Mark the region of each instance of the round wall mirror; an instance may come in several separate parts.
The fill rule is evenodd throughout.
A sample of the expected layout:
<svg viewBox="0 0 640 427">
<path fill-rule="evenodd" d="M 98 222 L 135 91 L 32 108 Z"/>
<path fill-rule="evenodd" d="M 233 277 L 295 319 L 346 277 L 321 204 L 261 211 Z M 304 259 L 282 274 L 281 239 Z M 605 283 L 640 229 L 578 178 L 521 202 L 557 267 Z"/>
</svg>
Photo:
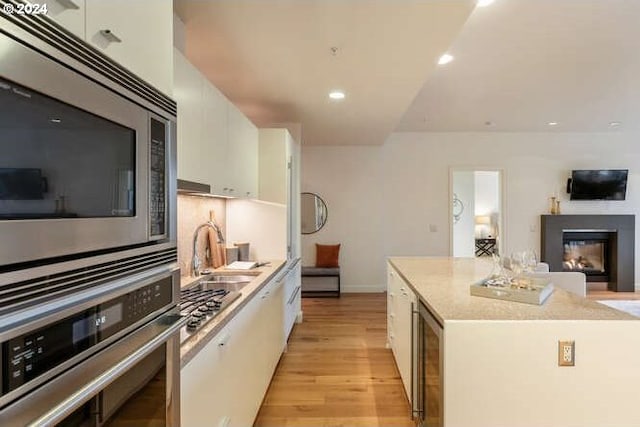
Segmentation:
<svg viewBox="0 0 640 427">
<path fill-rule="evenodd" d="M 327 220 L 327 215 L 328 213 L 326 204 L 321 197 L 316 194 L 307 192 L 303 192 L 301 195 L 301 234 L 311 234 L 320 230 L 325 224 Z"/>
</svg>

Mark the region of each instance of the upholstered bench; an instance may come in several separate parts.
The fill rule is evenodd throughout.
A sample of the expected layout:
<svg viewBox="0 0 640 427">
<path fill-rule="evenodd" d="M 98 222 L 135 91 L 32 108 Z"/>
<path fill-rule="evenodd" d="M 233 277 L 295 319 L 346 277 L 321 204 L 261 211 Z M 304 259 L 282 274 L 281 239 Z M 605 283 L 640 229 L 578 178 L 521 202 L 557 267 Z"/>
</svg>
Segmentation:
<svg viewBox="0 0 640 427">
<path fill-rule="evenodd" d="M 303 266 L 301 271 L 302 281 L 302 296 L 340 296 L 340 267 L 335 267 L 331 268 L 325 267 L 317 267 Z"/>
</svg>

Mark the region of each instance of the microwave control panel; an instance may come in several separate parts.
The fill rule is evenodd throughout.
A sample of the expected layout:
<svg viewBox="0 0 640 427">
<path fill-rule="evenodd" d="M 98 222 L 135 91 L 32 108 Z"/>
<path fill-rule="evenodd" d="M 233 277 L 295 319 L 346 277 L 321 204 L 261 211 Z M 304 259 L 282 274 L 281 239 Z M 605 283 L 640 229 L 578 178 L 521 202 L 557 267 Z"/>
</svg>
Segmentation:
<svg viewBox="0 0 640 427">
<path fill-rule="evenodd" d="M 150 139 L 149 198 L 149 233 L 152 238 L 161 238 L 167 235 L 166 213 L 167 204 L 167 124 L 151 117 L 150 122 Z"/>
</svg>

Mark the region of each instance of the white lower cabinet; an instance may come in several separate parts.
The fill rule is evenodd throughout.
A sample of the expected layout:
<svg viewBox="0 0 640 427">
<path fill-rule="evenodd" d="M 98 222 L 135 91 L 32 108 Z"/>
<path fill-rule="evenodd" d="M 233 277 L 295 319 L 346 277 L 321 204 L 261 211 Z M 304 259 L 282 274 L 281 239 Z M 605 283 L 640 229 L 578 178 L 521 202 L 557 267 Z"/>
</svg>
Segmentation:
<svg viewBox="0 0 640 427">
<path fill-rule="evenodd" d="M 284 291 L 283 295 L 284 299 L 283 303 L 284 307 L 284 340 L 287 341 L 295 323 L 301 312 L 301 263 L 297 262 L 290 270 L 284 278 Z"/>
<path fill-rule="evenodd" d="M 181 371 L 181 427 L 199 427 L 203 426 L 220 427 L 244 427 L 252 425 L 267 389 L 283 349 L 282 308 L 283 290 L 282 281 L 272 280 L 245 306 L 228 323 Z"/>
<path fill-rule="evenodd" d="M 387 310 L 388 320 L 387 324 L 388 328 L 388 342 L 393 352 L 400 375 L 408 398 L 411 396 L 411 388 L 412 366 L 411 366 L 413 310 L 417 302 L 417 298 L 413 292 L 402 278 L 392 266 L 388 263 L 388 299 Z"/>
</svg>

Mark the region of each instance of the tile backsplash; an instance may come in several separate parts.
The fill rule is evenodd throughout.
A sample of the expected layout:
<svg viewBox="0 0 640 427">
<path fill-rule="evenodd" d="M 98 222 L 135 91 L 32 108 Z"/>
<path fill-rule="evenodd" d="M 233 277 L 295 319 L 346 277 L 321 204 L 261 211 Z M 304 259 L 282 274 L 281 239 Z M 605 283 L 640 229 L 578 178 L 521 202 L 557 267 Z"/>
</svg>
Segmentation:
<svg viewBox="0 0 640 427">
<path fill-rule="evenodd" d="M 190 274 L 190 265 L 192 257 L 192 251 L 193 233 L 198 226 L 209 220 L 209 215 L 210 211 L 214 211 L 217 224 L 221 227 L 224 236 L 226 237 L 226 199 L 218 198 L 193 196 L 179 194 L 177 206 L 178 250 L 178 260 L 181 270 L 181 275 L 186 276 Z M 198 236 L 197 247 L 198 255 L 203 262 L 203 266 L 210 266 L 210 261 L 205 256 L 208 245 L 208 233 L 203 229 Z"/>
</svg>

